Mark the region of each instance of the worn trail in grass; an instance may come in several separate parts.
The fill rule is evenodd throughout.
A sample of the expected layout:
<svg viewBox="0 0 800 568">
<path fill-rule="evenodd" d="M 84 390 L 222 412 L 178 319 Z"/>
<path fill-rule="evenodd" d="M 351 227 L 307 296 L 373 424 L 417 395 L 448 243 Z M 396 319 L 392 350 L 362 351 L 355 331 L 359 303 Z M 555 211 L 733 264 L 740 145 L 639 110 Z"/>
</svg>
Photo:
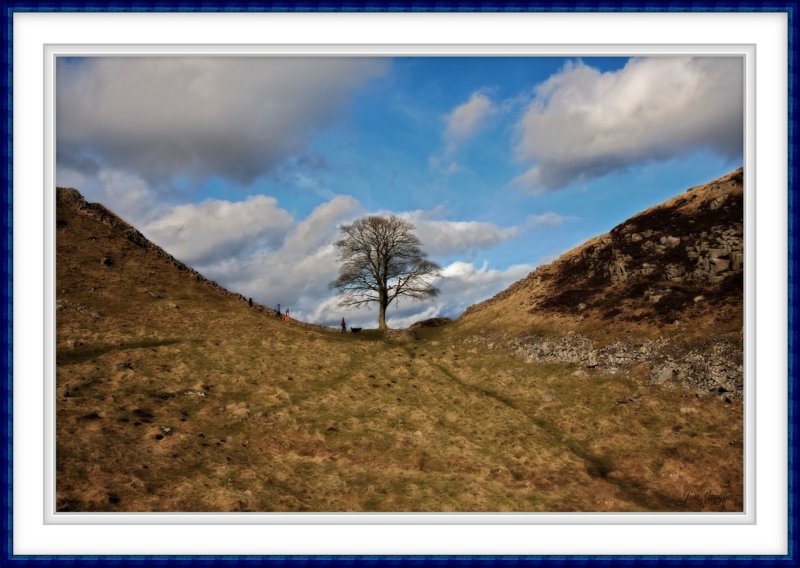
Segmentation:
<svg viewBox="0 0 800 568">
<path fill-rule="evenodd" d="M 637 378 L 588 373 L 576 378 L 574 367 L 527 364 L 509 354 L 468 349 L 457 327 L 389 337 L 322 332 L 274 320 L 255 310 L 227 324 L 195 329 L 191 340 L 179 341 L 150 337 L 124 338 L 115 349 L 85 345 L 64 352 L 58 371 L 58 435 L 57 466 L 58 510 L 67 511 L 610 511 L 681 510 L 686 492 L 732 495 L 729 508 L 741 507 L 737 449 L 728 438 L 734 437 L 738 410 L 675 391 L 643 386 Z M 634 392 L 644 397 L 634 410 L 615 401 Z"/>
</svg>

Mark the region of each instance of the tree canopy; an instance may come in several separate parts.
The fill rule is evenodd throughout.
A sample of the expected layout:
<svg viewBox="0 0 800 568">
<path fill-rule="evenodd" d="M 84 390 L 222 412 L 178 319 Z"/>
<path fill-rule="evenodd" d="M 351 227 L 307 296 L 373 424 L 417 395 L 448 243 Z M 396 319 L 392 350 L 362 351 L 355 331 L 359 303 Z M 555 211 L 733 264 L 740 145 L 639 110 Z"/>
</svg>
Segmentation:
<svg viewBox="0 0 800 568">
<path fill-rule="evenodd" d="M 421 242 L 414 233 L 414 225 L 393 215 L 389 216 L 366 216 L 340 228 L 344 237 L 335 243 L 341 264 L 338 278 L 329 284 L 331 288 L 337 288 L 342 297 L 340 306 L 363 307 L 375 303 L 379 306 L 378 325 L 381 330 L 386 329 L 386 308 L 400 296 L 420 300 L 437 296 L 439 291 L 431 282 L 432 278 L 439 274 L 441 268 L 438 264 L 427 259 L 427 254 L 421 249 Z"/>
</svg>

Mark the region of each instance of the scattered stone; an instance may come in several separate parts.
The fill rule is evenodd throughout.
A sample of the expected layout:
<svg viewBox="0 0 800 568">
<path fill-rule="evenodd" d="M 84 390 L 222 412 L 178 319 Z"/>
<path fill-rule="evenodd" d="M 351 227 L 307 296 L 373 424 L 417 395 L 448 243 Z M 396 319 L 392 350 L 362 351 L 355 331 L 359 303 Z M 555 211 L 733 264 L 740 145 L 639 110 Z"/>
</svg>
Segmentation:
<svg viewBox="0 0 800 568">
<path fill-rule="evenodd" d="M 710 261 L 714 268 L 714 272 L 720 272 L 727 271 L 730 267 L 731 262 L 727 259 L 721 258 L 711 258 Z"/>
<path fill-rule="evenodd" d="M 693 302 L 695 303 L 699 303 L 705 300 L 705 297 L 702 295 L 698 295 L 693 298 Z"/>
<path fill-rule="evenodd" d="M 730 340 L 719 340 L 700 350 L 686 348 L 673 340 L 663 338 L 648 340 L 623 339 L 598 347 L 588 338 L 577 333 L 570 333 L 558 337 L 533 335 L 517 337 L 505 341 L 503 345 L 529 363 L 552 363 L 582 365 L 583 369 L 571 373 L 575 378 L 584 377 L 587 369 L 596 368 L 611 372 L 620 372 L 635 365 L 646 364 L 651 366 L 650 380 L 652 384 L 673 383 L 696 389 L 706 395 L 722 387 L 736 399 L 741 395 L 743 384 L 742 345 Z M 496 338 L 477 335 L 465 340 L 465 344 L 496 344 Z"/>
<path fill-rule="evenodd" d="M 163 434 L 168 436 L 173 434 L 174 433 L 174 429 L 170 427 L 162 426 L 160 426 L 160 430 Z"/>
<path fill-rule="evenodd" d="M 681 407 L 678 412 L 682 415 L 693 414 L 697 414 L 698 412 L 699 411 L 695 408 L 691 407 Z"/>
<path fill-rule="evenodd" d="M 641 402 L 641 397 L 639 396 L 627 396 L 622 399 L 617 400 L 617 404 L 635 404 Z"/>
<path fill-rule="evenodd" d="M 658 384 L 663 384 L 671 381 L 677 376 L 677 372 L 673 367 L 665 366 L 657 372 L 654 370 L 651 374 L 651 382 Z"/>
<path fill-rule="evenodd" d="M 725 202 L 727 200 L 727 196 L 723 195 L 723 196 L 718 197 L 712 201 L 709 205 L 709 209 L 713 211 L 719 209 Z"/>
<path fill-rule="evenodd" d="M 202 391 L 198 391 L 190 390 L 183 393 L 187 396 L 194 397 L 205 397 L 206 393 Z"/>
<path fill-rule="evenodd" d="M 113 259 L 109 256 L 103 256 L 101 260 L 101 264 L 104 266 L 109 267 L 113 265 L 114 263 Z"/>
<path fill-rule="evenodd" d="M 545 403 L 553 402 L 556 398 L 552 395 L 548 394 L 545 394 L 541 396 L 541 401 Z"/>
</svg>

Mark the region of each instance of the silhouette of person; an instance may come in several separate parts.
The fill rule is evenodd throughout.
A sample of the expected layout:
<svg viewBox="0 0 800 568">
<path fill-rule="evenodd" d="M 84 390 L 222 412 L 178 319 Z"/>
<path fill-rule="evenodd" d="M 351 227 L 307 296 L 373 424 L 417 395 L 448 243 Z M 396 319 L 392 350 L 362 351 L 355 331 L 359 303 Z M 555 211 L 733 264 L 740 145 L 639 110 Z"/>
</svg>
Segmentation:
<svg viewBox="0 0 800 568">
<path fill-rule="evenodd" d="M 286 308 L 284 319 L 284 321 L 289 321 L 290 319 L 290 312 L 289 308 Z"/>
<path fill-rule="evenodd" d="M 341 324 L 341 331 L 342 333 L 346 333 L 346 322 L 344 318 L 342 318 L 341 321 L 340 326 Z"/>
<path fill-rule="evenodd" d="M 276 312 L 276 316 L 280 318 L 281 316 L 281 308 L 280 304 L 277 304 Z"/>
<path fill-rule="evenodd" d="M 248 301 L 249 307 L 251 308 L 253 307 L 253 303 L 252 298 L 249 298 Z"/>
</svg>

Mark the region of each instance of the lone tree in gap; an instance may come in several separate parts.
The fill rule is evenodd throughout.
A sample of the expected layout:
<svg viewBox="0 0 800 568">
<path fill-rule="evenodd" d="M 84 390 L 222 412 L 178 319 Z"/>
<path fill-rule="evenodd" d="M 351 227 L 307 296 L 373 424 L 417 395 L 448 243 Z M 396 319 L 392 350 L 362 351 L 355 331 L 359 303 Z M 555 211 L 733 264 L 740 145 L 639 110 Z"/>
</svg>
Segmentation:
<svg viewBox="0 0 800 568">
<path fill-rule="evenodd" d="M 337 288 L 343 297 L 340 306 L 363 307 L 376 302 L 379 307 L 378 325 L 381 330 L 386 330 L 386 308 L 396 299 L 402 296 L 418 300 L 438 296 L 439 290 L 431 284 L 430 279 L 438 275 L 441 268 L 437 263 L 427 260 L 427 254 L 421 248 L 421 242 L 413 233 L 414 225 L 393 215 L 388 217 L 382 216 L 366 216 L 340 228 L 345 236 L 335 243 L 341 263 L 340 273 L 337 279 L 329 284 L 331 288 Z"/>
</svg>

